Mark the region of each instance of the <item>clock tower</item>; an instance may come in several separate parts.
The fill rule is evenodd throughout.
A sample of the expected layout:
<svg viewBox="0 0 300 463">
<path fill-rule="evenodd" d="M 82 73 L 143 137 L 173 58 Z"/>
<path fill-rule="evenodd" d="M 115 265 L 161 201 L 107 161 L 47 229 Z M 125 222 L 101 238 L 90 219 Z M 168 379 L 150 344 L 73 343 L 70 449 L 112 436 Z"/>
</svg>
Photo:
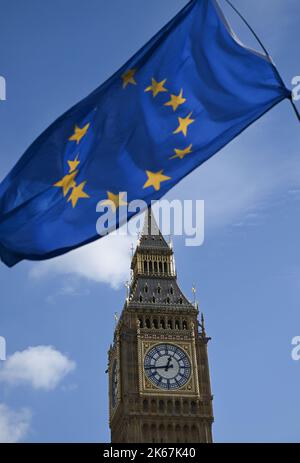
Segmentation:
<svg viewBox="0 0 300 463">
<path fill-rule="evenodd" d="M 133 256 L 131 265 L 132 279 L 125 304 L 115 330 L 113 343 L 109 351 L 109 395 L 111 442 L 117 443 L 212 443 L 212 431 L 213 415 L 207 347 L 209 339 L 206 334 L 203 314 L 198 322 L 198 307 L 186 299 L 178 285 L 173 251 L 160 232 L 150 209 L 146 212 L 144 229 Z"/>
</svg>

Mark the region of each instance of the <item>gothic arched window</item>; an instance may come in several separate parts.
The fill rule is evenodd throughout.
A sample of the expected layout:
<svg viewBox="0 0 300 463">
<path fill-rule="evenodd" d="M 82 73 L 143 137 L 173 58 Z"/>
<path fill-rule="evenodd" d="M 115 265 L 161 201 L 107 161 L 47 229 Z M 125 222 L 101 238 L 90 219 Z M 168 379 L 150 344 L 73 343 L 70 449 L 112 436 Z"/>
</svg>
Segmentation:
<svg viewBox="0 0 300 463">
<path fill-rule="evenodd" d="M 177 424 L 175 428 L 176 442 L 176 443 L 180 443 L 181 441 L 181 429 L 179 424 Z"/>
<path fill-rule="evenodd" d="M 155 443 L 156 441 L 156 437 L 157 431 L 156 424 L 152 424 L 151 427 L 152 443 Z"/>
<path fill-rule="evenodd" d="M 183 405 L 183 413 L 187 414 L 189 411 L 188 401 L 186 400 L 184 400 Z"/>
<path fill-rule="evenodd" d="M 144 423 L 142 427 L 142 431 L 144 438 L 145 441 L 147 441 L 149 437 L 149 428 L 147 423 Z"/>
<path fill-rule="evenodd" d="M 166 437 L 168 442 L 173 442 L 173 425 L 171 424 L 169 424 L 167 430 L 167 435 Z"/>
<path fill-rule="evenodd" d="M 195 401 L 192 401 L 191 404 L 191 412 L 192 414 L 196 414 L 196 411 L 197 405 Z"/>
<path fill-rule="evenodd" d="M 151 412 L 156 412 L 156 407 L 157 409 L 156 405 L 156 401 L 157 400 L 153 399 L 151 401 Z"/>
<path fill-rule="evenodd" d="M 197 442 L 198 438 L 198 429 L 196 425 L 193 425 L 191 429 L 192 438 L 194 442 Z"/>
<path fill-rule="evenodd" d="M 160 442 L 163 443 L 165 442 L 164 438 L 165 436 L 165 426 L 162 424 L 160 424 L 159 427 L 158 432 L 159 430 L 159 434 Z"/>
<path fill-rule="evenodd" d="M 159 403 L 159 410 L 162 414 L 165 410 L 165 402 L 162 400 L 160 400 Z"/>
<path fill-rule="evenodd" d="M 183 430 L 183 434 L 184 442 L 187 443 L 188 443 L 189 435 L 189 427 L 188 425 L 184 425 Z"/>
<path fill-rule="evenodd" d="M 144 399 L 143 402 L 143 410 L 144 412 L 148 412 L 149 408 L 148 404 L 148 400 L 146 399 Z"/>
</svg>

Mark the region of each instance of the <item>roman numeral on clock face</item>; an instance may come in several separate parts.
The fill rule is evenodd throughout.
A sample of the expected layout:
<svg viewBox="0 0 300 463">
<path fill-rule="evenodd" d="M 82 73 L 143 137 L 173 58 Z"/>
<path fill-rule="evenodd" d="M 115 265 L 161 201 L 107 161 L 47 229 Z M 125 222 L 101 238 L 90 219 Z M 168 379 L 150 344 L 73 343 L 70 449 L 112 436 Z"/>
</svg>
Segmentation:
<svg viewBox="0 0 300 463">
<path fill-rule="evenodd" d="M 145 374 L 148 378 L 157 388 L 170 390 L 173 389 L 177 389 L 185 385 L 189 381 L 191 373 L 191 364 L 188 355 L 178 346 L 171 344 L 158 344 L 149 349 L 149 350 L 146 354 L 144 360 L 144 370 Z"/>
</svg>

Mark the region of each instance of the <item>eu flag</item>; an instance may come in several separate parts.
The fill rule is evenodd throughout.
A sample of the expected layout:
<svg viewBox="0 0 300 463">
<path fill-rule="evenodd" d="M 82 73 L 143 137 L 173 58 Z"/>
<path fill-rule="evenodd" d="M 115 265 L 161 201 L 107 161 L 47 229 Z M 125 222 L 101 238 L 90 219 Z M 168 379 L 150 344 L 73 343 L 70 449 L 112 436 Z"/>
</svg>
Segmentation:
<svg viewBox="0 0 300 463">
<path fill-rule="evenodd" d="M 56 256 L 99 238 L 96 229 L 96 222 L 99 217 L 96 207 L 98 203 L 107 204 L 115 215 L 122 205 L 137 198 L 145 200 L 147 204 L 161 197 L 184 177 L 214 154 L 272 107 L 285 98 L 290 98 L 290 91 L 286 89 L 271 59 L 242 45 L 233 34 L 215 0 L 191 0 L 185 8 L 106 82 L 56 120 L 28 149 L 0 186 L 0 256 L 5 265 L 12 266 L 22 259 L 40 260 Z M 120 192 L 127 192 L 126 202 L 123 196 Z"/>
</svg>

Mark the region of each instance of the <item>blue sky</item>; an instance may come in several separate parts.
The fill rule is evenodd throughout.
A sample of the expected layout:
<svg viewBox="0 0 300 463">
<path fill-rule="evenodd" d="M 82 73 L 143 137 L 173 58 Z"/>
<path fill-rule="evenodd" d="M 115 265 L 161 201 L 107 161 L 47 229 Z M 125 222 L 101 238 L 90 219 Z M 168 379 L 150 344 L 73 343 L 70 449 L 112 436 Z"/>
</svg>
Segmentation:
<svg viewBox="0 0 300 463">
<path fill-rule="evenodd" d="M 291 359 L 291 339 L 300 334 L 300 278 L 299 217 L 300 191 L 299 124 L 287 100 L 275 108 L 170 192 L 168 198 L 205 199 L 205 243 L 197 249 L 184 247 L 184 238 L 175 238 L 176 263 L 182 289 L 191 298 L 191 284 L 196 283 L 200 308 L 205 313 L 207 330 L 212 339 L 209 350 L 215 413 L 214 438 L 217 442 L 247 441 L 252 442 L 300 441 L 299 420 L 300 399 L 299 394 L 300 363 Z M 128 279 L 131 237 L 106 239 L 61 258 L 43 263 L 22 263 L 11 269 L 0 266 L 1 301 L 0 306 L 0 335 L 6 337 L 8 360 L 0 365 L 0 439 L 31 442 L 109 442 L 106 365 L 107 353 L 114 329 L 114 312 L 122 310 L 125 294 L 124 282 Z M 58 116 L 106 79 L 187 3 L 183 0 L 121 1 L 88 0 L 84 3 L 74 0 L 41 2 L 37 0 L 0 0 L 0 72 L 7 80 L 7 101 L 0 103 L 0 178 L 4 177 L 33 139 Z M 262 38 L 288 87 L 293 76 L 300 75 L 299 29 L 300 5 L 298 0 L 235 0 L 235 4 Z M 237 17 L 219 0 L 239 37 L 250 46 L 258 46 Z M 20 372 L 23 361 L 30 365 L 29 373 Z"/>
</svg>

